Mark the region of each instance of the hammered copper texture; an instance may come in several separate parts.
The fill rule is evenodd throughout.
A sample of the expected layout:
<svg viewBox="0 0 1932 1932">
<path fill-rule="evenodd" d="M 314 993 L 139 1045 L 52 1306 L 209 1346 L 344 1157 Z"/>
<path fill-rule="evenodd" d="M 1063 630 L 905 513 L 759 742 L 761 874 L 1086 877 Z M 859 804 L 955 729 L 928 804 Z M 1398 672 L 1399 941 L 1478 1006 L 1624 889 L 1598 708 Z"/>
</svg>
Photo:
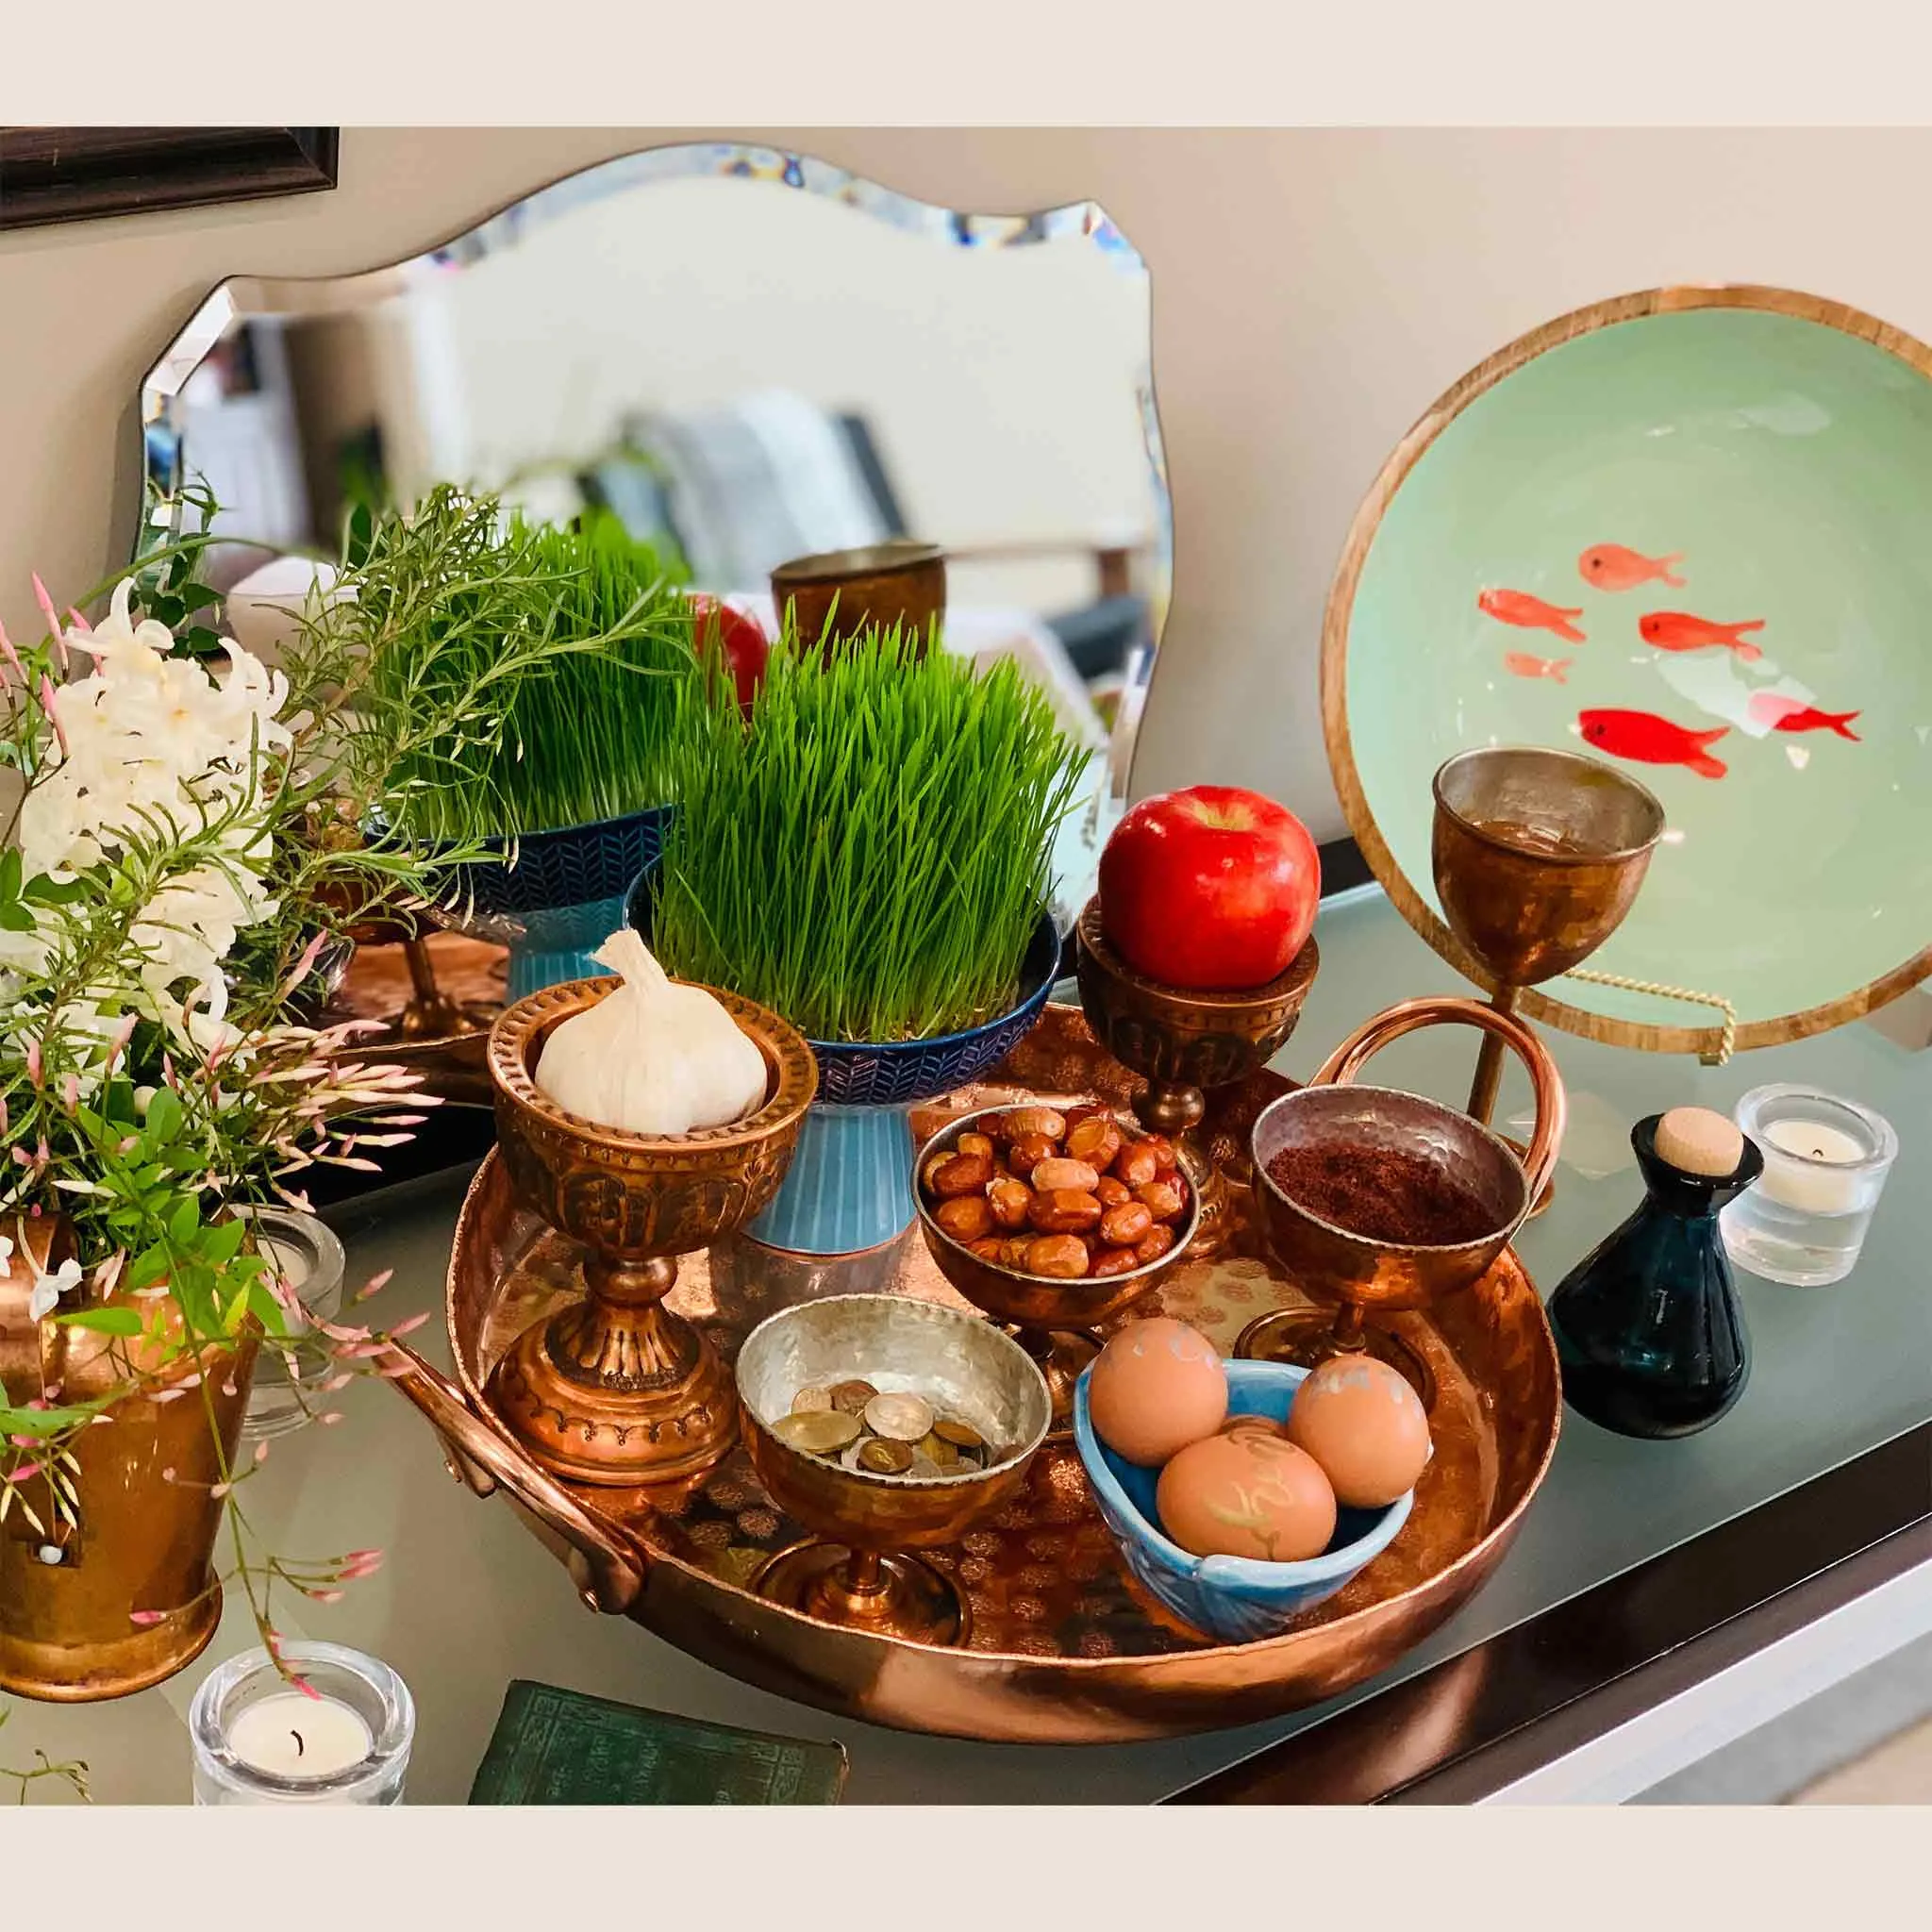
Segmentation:
<svg viewBox="0 0 1932 1932">
<path fill-rule="evenodd" d="M 1553 1449 L 1560 1406 L 1553 1353 L 1538 1297 L 1511 1254 L 1471 1291 L 1431 1316 L 1397 1316 L 1390 1324 L 1427 1363 L 1438 1391 L 1431 1419 L 1435 1451 L 1407 1525 L 1385 1555 L 1279 1640 L 1220 1650 L 1161 1611 L 1133 1587 L 1090 1499 L 1076 1454 L 1055 1444 L 1042 1451 L 1016 1500 L 931 1559 L 958 1579 L 973 1608 L 972 1651 L 1015 1660 L 1123 1660 L 1198 1654 L 1204 1669 L 1175 1675 L 1171 1702 L 1139 1679 L 1114 1690 L 1108 1709 L 1068 1685 L 1064 1711 L 1025 1674 L 963 1685 L 949 1709 L 928 1681 L 830 1688 L 816 1664 L 805 1679 L 788 1659 L 760 1660 L 729 1624 L 713 1629 L 676 1584 L 644 1622 L 757 1682 L 889 1722 L 976 1736 L 1129 1737 L 1207 1727 L 1303 1705 L 1358 1681 L 1441 1621 L 1491 1570 L 1511 1531 Z M 530 1322 L 582 1291 L 580 1251 L 510 1207 L 508 1186 L 486 1167 L 466 1210 L 471 1224 L 452 1271 L 450 1322 L 462 1378 L 474 1400 L 499 1355 Z M 712 1577 L 757 1621 L 741 1591 L 759 1563 L 803 1533 L 772 1506 L 741 1447 L 716 1469 L 676 1490 L 574 1491 L 643 1546 Z M 851 1271 L 779 1258 L 742 1241 L 690 1257 L 669 1303 L 708 1332 L 726 1360 L 760 1316 L 807 1293 L 884 1288 L 960 1306 L 915 1232 Z M 1260 1253 L 1248 1190 L 1236 1187 L 1234 1245 L 1219 1257 L 1184 1266 L 1121 1322 L 1164 1312 L 1194 1324 L 1226 1348 L 1255 1315 L 1302 1299 Z M 975 1108 L 1024 1095 L 1125 1097 L 1136 1082 L 1098 1054 L 1078 1014 L 1057 1007 L 1003 1068 L 1010 1083 L 983 1082 L 914 1115 L 917 1136 Z M 1292 1666 L 1295 1640 L 1379 1608 L 1373 1642 L 1307 1643 L 1298 1673 Z M 1238 1102 L 1250 1114 L 1287 1085 L 1266 1075 Z M 1034 1729 L 1021 1730 L 1009 1707 L 1017 1698 Z M 653 1588 L 677 1572 L 669 1564 L 652 1573 Z"/>
</svg>

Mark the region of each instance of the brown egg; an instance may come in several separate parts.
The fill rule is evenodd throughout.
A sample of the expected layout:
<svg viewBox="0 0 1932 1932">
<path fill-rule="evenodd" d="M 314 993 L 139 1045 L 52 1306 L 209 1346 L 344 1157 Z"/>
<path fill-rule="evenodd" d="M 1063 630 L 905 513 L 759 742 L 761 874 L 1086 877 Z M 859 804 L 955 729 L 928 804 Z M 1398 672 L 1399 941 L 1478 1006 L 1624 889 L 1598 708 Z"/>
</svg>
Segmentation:
<svg viewBox="0 0 1932 1932">
<path fill-rule="evenodd" d="M 1301 1561 L 1322 1554 L 1333 1537 L 1337 1519 L 1336 1498 L 1325 1475 L 1313 1458 L 1287 1440 L 1254 1428 L 1216 1435 L 1185 1447 L 1164 1467 L 1157 1487 L 1157 1507 L 1162 1529 L 1171 1541 L 1196 1557 L 1221 1555 L 1274 1562 Z"/>
<path fill-rule="evenodd" d="M 1214 1433 L 1225 1417 L 1228 1398 L 1225 1370 L 1212 1343 L 1199 1332 L 1174 1319 L 1157 1318 L 1132 1323 L 1108 1342 L 1090 1372 L 1089 1414 L 1099 1440 L 1128 1461 L 1141 1467 L 1156 1467 L 1188 1445 Z"/>
<path fill-rule="evenodd" d="M 1384 1507 L 1413 1488 L 1430 1455 L 1430 1439 L 1426 1412 L 1412 1387 L 1396 1370 L 1369 1356 L 1334 1357 L 1316 1370 L 1298 1388 L 1288 1420 L 1288 1436 L 1321 1465 L 1341 1505 L 1362 1508 Z"/>
</svg>

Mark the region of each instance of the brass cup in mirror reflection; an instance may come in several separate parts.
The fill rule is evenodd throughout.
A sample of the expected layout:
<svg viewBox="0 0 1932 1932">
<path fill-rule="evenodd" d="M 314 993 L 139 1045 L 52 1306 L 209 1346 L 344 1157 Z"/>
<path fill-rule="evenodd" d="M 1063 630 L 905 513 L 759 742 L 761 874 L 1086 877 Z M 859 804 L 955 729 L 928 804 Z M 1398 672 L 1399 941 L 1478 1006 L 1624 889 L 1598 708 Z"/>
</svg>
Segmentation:
<svg viewBox="0 0 1932 1932">
<path fill-rule="evenodd" d="M 1465 998 L 1438 997 L 1407 1001 L 1374 1018 L 1343 1042 L 1307 1086 L 1279 1096 L 1258 1115 L 1251 1135 L 1256 1193 L 1269 1243 L 1295 1286 L 1317 1307 L 1274 1311 L 1249 1324 L 1237 1341 L 1236 1355 L 1315 1367 L 1337 1355 L 1367 1351 L 1403 1372 L 1427 1402 L 1433 1394 L 1426 1368 L 1397 1336 L 1369 1326 L 1370 1316 L 1424 1309 L 1474 1285 L 1494 1264 L 1520 1227 L 1554 1166 L 1565 1126 L 1566 1100 L 1560 1076 L 1547 1051 L 1522 1022 Z M 1325 1220 L 1291 1196 L 1269 1172 L 1269 1163 L 1293 1148 L 1334 1150 L 1365 1157 L 1382 1152 L 1419 1157 L 1488 1209 L 1491 1224 L 1481 1236 L 1447 1245 L 1374 1240 Z M 1379 1048 L 1421 1027 L 1446 1022 L 1478 1025 L 1518 1054 L 1532 1080 L 1537 1124 L 1525 1162 L 1501 1138 L 1465 1113 L 1421 1095 L 1355 1085 L 1359 1069 Z"/>
<path fill-rule="evenodd" d="M 983 1124 L 1007 1108 L 983 1109 L 958 1119 L 927 1141 L 916 1158 L 914 1185 L 923 1237 L 942 1275 L 966 1300 L 1007 1327 L 1044 1377 L 1052 1407 L 1051 1438 L 1058 1441 L 1072 1437 L 1073 1391 L 1080 1374 L 1104 1345 L 1095 1324 L 1120 1314 L 1154 1291 L 1179 1264 L 1193 1257 L 1204 1208 L 1200 1191 L 1191 1180 L 1186 1213 L 1176 1221 L 1174 1244 L 1165 1254 L 1137 1269 L 1111 1275 L 1061 1278 L 1024 1274 L 978 1257 L 941 1229 L 919 1179 L 933 1158 L 952 1151 L 961 1134 L 985 1130 Z M 1133 1124 L 1116 1115 L 1124 1133 L 1138 1132 Z"/>
<path fill-rule="evenodd" d="M 1226 1244 L 1227 1192 L 1222 1173 L 1196 1133 L 1206 1110 L 1206 1091 L 1244 1082 L 1263 1068 L 1292 1034 L 1319 967 L 1318 943 L 1308 938 L 1283 974 L 1260 988 L 1195 992 L 1164 985 L 1132 970 L 1106 938 L 1097 896 L 1087 904 L 1079 923 L 1078 981 L 1084 1013 L 1098 1041 L 1120 1062 L 1149 1082 L 1132 1105 L 1143 1126 L 1175 1140 L 1183 1167 L 1202 1202 L 1201 1224 L 1192 1245 L 1197 1258 L 1211 1256 Z M 1238 1178 L 1246 1178 L 1246 1147 L 1228 1165 Z"/>
<path fill-rule="evenodd" d="M 728 1376 L 708 1339 L 662 1303 L 676 1279 L 678 1256 L 708 1246 L 739 1227 L 773 1198 L 783 1177 L 817 1084 L 816 1062 L 804 1038 L 764 1008 L 727 992 L 713 992 L 763 1057 L 769 1077 L 765 1104 L 741 1121 L 679 1136 L 642 1136 L 608 1128 L 563 1111 L 538 1091 L 533 1075 L 543 1043 L 557 1025 L 618 989 L 623 981 L 608 976 L 552 985 L 513 1003 L 493 1025 L 487 1050 L 501 1155 L 516 1193 L 549 1225 L 584 1246 L 587 1296 L 526 1329 L 497 1364 L 485 1392 L 494 1411 L 541 1465 L 576 1482 L 627 1487 L 690 1476 L 721 1459 L 737 1438 L 736 1406 Z"/>
<path fill-rule="evenodd" d="M 736 1382 L 747 1449 L 759 1480 L 777 1507 L 815 1534 L 770 1557 L 752 1579 L 758 1594 L 824 1621 L 930 1644 L 964 1644 L 971 1632 L 970 1606 L 952 1577 L 912 1553 L 950 1543 L 1014 1495 L 1047 1435 L 1051 1406 L 1041 1372 L 1012 1340 L 974 1314 L 899 1294 L 830 1296 L 780 1310 L 750 1332 L 737 1357 Z M 996 1454 L 985 1469 L 922 1478 L 876 1474 L 792 1448 L 774 1432 L 802 1388 L 824 1389 L 851 1379 L 866 1381 L 881 1393 L 912 1393 L 975 1430 Z"/>
<path fill-rule="evenodd" d="M 918 654 L 923 656 L 944 621 L 947 599 L 946 558 L 940 545 L 908 540 L 895 540 L 873 545 L 798 558 L 780 565 L 771 573 L 770 585 L 775 614 L 782 626 L 789 605 L 793 610 L 801 648 L 827 648 L 867 630 L 898 625 L 919 640 Z"/>
<path fill-rule="evenodd" d="M 1432 862 L 1438 896 L 1450 932 L 1495 981 L 1494 1009 L 1511 1012 L 1521 991 L 1578 967 L 1614 933 L 1634 903 L 1665 824 L 1664 809 L 1648 789 L 1618 769 L 1578 752 L 1505 745 L 1470 751 L 1448 759 L 1435 774 Z M 1502 1044 L 1492 1036 L 1484 1041 L 1469 1103 L 1470 1115 L 1487 1124 L 1494 1108 Z"/>
</svg>

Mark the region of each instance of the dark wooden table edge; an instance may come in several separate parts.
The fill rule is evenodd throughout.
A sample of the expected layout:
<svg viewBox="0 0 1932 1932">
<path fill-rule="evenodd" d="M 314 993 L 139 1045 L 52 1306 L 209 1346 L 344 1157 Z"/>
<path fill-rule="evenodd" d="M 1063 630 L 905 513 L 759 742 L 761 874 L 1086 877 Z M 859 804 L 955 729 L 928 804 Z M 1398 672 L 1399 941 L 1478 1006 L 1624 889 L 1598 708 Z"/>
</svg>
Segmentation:
<svg viewBox="0 0 1932 1932">
<path fill-rule="evenodd" d="M 1167 1804 L 1476 1803 L 1521 1782 L 1740 1660 L 1917 1569 L 1932 1566 L 1932 1422 L 1921 1424 L 1528 1620 L 1167 1797 Z"/>
</svg>

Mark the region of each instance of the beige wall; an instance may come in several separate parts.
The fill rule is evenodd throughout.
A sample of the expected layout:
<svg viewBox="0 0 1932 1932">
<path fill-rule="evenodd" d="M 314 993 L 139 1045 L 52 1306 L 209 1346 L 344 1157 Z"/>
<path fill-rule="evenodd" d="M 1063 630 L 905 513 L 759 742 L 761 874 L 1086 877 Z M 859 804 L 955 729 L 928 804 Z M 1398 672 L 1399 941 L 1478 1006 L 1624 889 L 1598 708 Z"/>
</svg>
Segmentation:
<svg viewBox="0 0 1932 1932">
<path fill-rule="evenodd" d="M 1175 600 L 1136 776 L 1141 791 L 1208 776 L 1268 789 L 1304 812 L 1321 837 L 1341 829 L 1320 744 L 1315 646 L 1328 577 L 1354 507 L 1391 444 L 1435 395 L 1492 348 L 1547 317 L 1599 296 L 1670 280 L 1761 280 L 1806 288 L 1851 302 L 1921 336 L 1932 336 L 1932 251 L 1924 242 L 1924 183 L 1932 176 L 1932 132 L 883 130 L 723 130 L 793 143 L 918 197 L 989 211 L 1013 211 L 1090 196 L 1102 202 L 1152 264 L 1156 373 L 1176 506 Z M 142 371 L 212 284 L 229 273 L 334 274 L 416 250 L 549 177 L 627 148 L 722 130 L 349 130 L 334 193 L 258 206 L 27 232 L 0 243 L 0 618 L 28 627 L 31 568 L 63 590 L 84 588 L 125 552 L 139 479 L 134 398 Z"/>
</svg>

